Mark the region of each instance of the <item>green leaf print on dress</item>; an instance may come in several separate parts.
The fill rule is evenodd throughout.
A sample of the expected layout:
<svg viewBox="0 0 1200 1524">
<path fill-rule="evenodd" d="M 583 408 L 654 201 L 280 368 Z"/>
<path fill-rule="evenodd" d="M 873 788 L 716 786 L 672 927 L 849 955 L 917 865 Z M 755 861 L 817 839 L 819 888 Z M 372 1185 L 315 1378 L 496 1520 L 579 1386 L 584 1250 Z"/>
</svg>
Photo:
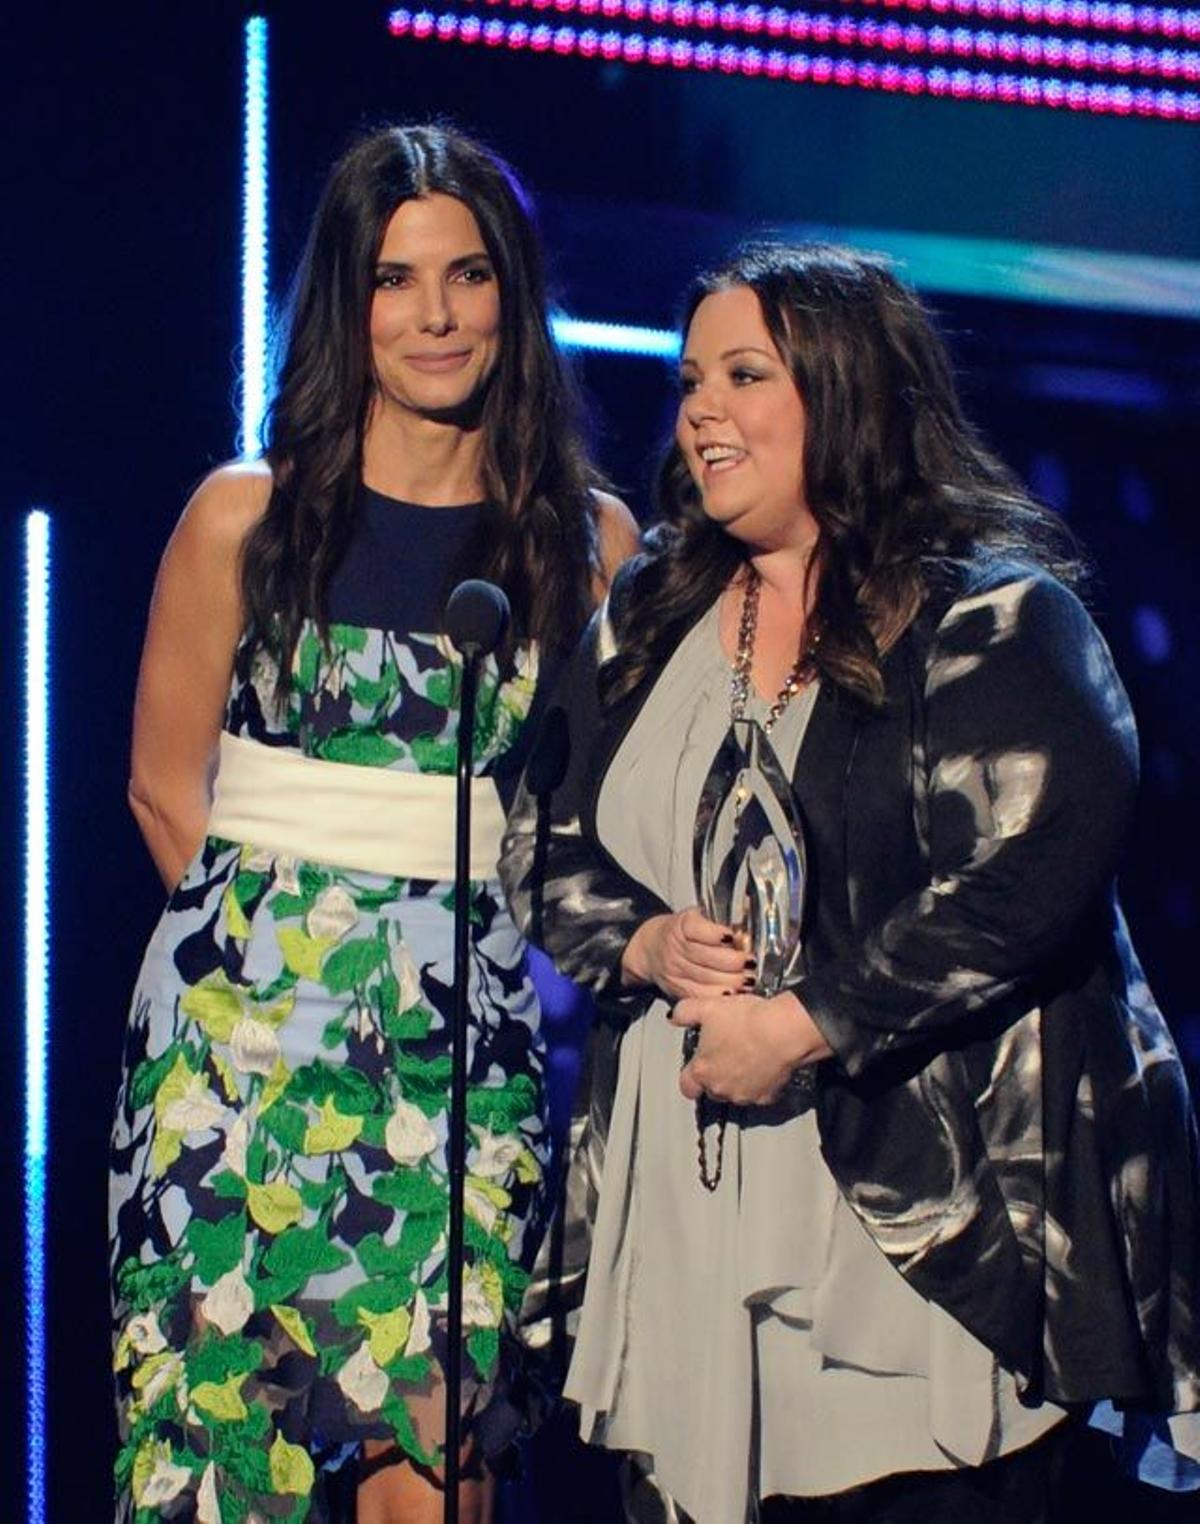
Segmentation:
<svg viewBox="0 0 1200 1524">
<path fill-rule="evenodd" d="M 187 870 L 151 942 L 133 1003 L 113 1144 L 114 1355 L 122 1445 L 116 1468 L 119 1517 L 134 1522 L 191 1517 L 203 1524 L 325 1518 L 322 1463 L 366 1439 L 391 1440 L 425 1464 L 437 1460 L 446 1292 L 448 1018 L 453 975 L 449 884 L 384 877 L 210 837 Z M 505 1332 L 517 1310 L 540 1223 L 546 1145 L 536 1001 L 524 970 L 524 950 L 494 882 L 472 884 L 466 1283 L 467 1370 L 475 1413 L 504 1407 Z M 239 652 L 226 725 L 237 735 L 351 765 L 453 773 L 458 672 L 439 638 L 332 624 L 327 645 L 307 626 L 296 651 L 295 684 L 281 712 L 274 708 L 274 674 L 260 656 Z M 476 770 L 484 773 L 515 744 L 534 697 L 536 654 L 520 653 L 515 673 L 486 669 L 475 736 Z"/>
</svg>

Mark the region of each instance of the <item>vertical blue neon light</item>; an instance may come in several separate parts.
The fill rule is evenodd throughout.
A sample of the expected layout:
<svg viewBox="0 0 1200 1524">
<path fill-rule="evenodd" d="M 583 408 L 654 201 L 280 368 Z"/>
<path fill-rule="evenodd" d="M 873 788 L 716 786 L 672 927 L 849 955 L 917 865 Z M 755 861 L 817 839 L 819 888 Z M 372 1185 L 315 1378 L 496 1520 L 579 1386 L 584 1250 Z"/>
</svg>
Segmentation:
<svg viewBox="0 0 1200 1524">
<path fill-rule="evenodd" d="M 251 17 L 245 21 L 244 40 L 242 275 L 242 382 L 240 427 L 237 448 L 242 455 L 255 456 L 261 448 L 261 431 L 266 405 L 267 375 L 268 273 L 268 166 L 267 143 L 268 96 L 268 23 L 265 17 Z"/>
<path fill-rule="evenodd" d="M 25 1189 L 26 1393 L 26 1490 L 29 1524 L 45 1524 L 45 1367 L 47 1120 L 47 1068 L 50 972 L 49 951 L 49 747 L 50 521 L 48 513 L 35 509 L 27 515 L 25 542 L 24 670 L 24 777 L 25 857 L 24 867 Z"/>
</svg>

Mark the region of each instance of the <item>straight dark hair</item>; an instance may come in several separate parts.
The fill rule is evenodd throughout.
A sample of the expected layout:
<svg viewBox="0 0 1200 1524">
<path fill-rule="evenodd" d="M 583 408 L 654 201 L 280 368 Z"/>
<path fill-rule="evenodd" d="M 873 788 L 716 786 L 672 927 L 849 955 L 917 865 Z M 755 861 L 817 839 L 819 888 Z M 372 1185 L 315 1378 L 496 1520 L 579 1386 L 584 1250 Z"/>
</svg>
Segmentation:
<svg viewBox="0 0 1200 1524">
<path fill-rule="evenodd" d="M 699 304 L 712 293 L 748 286 L 757 296 L 768 331 L 791 374 L 807 414 L 802 471 L 806 500 L 820 531 L 809 574 L 814 581 L 813 620 L 821 638 L 813 660 L 819 673 L 873 706 L 882 701 L 881 656 L 899 639 L 922 605 L 937 564 L 991 556 L 1041 566 L 1073 586 L 1084 574 L 1078 548 L 1057 516 L 1033 501 L 1010 470 L 988 450 L 962 411 L 946 351 L 917 295 L 893 275 L 881 258 L 837 246 L 755 243 L 738 250 L 727 263 L 696 278 L 686 297 L 682 325 L 684 335 Z M 746 547 L 706 516 L 678 443 L 671 444 L 656 481 L 660 522 L 647 538 L 652 552 L 640 566 L 616 630 L 620 652 L 605 671 L 605 696 L 615 700 L 663 664 L 686 628 L 717 598 L 747 559 Z"/>
<path fill-rule="evenodd" d="M 512 608 L 509 645 L 528 638 L 552 647 L 569 647 L 587 617 L 596 553 L 596 513 L 590 472 L 579 440 L 575 394 L 549 329 L 542 259 L 529 199 L 509 166 L 473 140 L 442 125 L 391 126 L 365 135 L 335 164 L 325 186 L 296 277 L 278 385 L 264 434 L 274 484 L 265 514 L 245 540 L 240 575 L 250 640 L 266 648 L 278 663 L 280 692 L 289 687 L 292 656 L 305 618 L 313 618 L 326 633 L 326 589 L 350 536 L 361 483 L 363 438 L 375 387 L 368 330 L 377 258 L 388 223 L 403 201 L 438 193 L 458 198 L 474 215 L 498 280 L 501 308 L 499 356 L 480 403 L 486 508 L 454 574 L 486 577 L 504 587 Z"/>
</svg>

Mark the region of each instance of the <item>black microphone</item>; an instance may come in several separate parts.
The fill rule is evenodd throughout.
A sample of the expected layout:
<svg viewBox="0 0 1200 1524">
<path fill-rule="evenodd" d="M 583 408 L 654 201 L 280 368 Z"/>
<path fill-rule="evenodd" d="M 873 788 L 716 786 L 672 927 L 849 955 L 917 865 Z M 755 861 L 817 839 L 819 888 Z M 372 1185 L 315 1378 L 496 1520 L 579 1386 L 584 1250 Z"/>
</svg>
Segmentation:
<svg viewBox="0 0 1200 1524">
<path fill-rule="evenodd" d="M 450 595 L 445 612 L 445 631 L 455 646 L 466 658 L 486 655 L 495 650 L 503 638 L 510 619 L 510 607 L 506 594 L 497 586 L 483 579 L 469 579 L 458 584 Z"/>
</svg>

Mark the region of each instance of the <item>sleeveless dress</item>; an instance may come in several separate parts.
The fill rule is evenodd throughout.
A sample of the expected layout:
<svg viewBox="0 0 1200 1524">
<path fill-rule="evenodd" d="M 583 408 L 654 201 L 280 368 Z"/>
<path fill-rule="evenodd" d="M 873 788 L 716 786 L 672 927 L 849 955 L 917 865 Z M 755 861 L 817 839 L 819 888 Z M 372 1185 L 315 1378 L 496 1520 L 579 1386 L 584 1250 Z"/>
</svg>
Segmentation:
<svg viewBox="0 0 1200 1524">
<path fill-rule="evenodd" d="M 446 1298 L 448 1041 L 453 979 L 451 882 L 387 877 L 208 836 L 173 893 L 148 947 L 132 1004 L 111 1151 L 110 1217 L 117 1399 L 122 1445 L 116 1466 L 119 1519 L 196 1519 L 201 1524 L 325 1518 L 328 1477 L 366 1437 L 394 1442 L 420 1463 L 440 1459 Z M 363 489 L 355 533 L 330 588 L 328 644 L 307 624 L 296 647 L 291 693 L 277 710 L 272 661 L 243 641 L 237 653 L 224 728 L 243 739 L 353 766 L 447 775 L 446 809 L 453 809 L 458 671 L 439 627 L 449 571 L 481 508 L 418 508 Z M 526 970 L 525 950 L 494 879 L 472 883 L 466 1232 L 464 1406 L 480 1448 L 498 1450 L 513 1433 L 507 1328 L 520 1302 L 541 1221 L 546 1140 L 537 1000 Z M 503 675 L 490 658 L 480 675 L 474 771 L 499 778 L 518 772 L 537 681 L 537 650 L 521 648 Z"/>
</svg>

